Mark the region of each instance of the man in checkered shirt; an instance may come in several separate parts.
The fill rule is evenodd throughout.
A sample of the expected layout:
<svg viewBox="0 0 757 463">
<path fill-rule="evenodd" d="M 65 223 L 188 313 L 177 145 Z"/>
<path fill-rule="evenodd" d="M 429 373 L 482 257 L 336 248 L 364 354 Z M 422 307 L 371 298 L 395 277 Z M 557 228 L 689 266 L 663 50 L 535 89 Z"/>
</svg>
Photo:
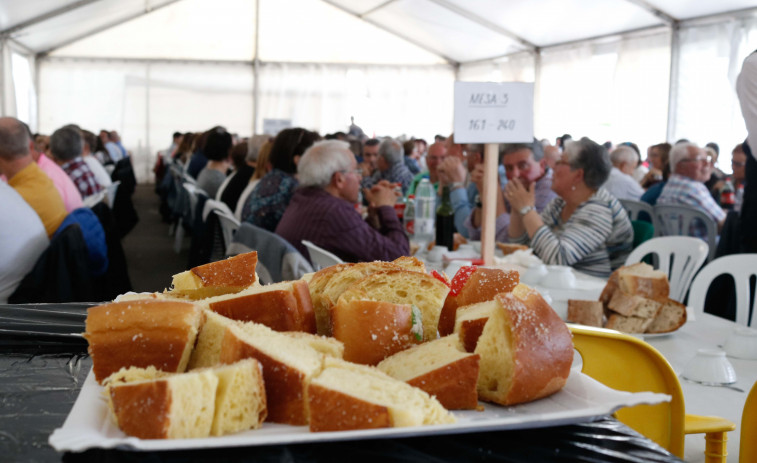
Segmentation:
<svg viewBox="0 0 757 463">
<path fill-rule="evenodd" d="M 718 231 L 722 228 L 726 215 L 725 211 L 717 204 L 703 183 L 710 177 L 710 162 L 703 149 L 692 143 L 678 143 L 672 149 L 669 156 L 669 160 L 672 173 L 656 204 L 664 204 L 668 205 L 683 204 L 700 209 L 712 218 L 718 226 Z M 704 224 L 697 220 L 693 223 L 689 234 L 707 240 L 707 233 Z"/>
<path fill-rule="evenodd" d="M 104 187 L 97 183 L 95 176 L 83 159 L 81 155 L 82 153 L 83 143 L 80 131 L 71 126 L 65 126 L 55 131 L 52 135 L 50 141 L 50 149 L 54 159 L 71 178 L 84 199 L 101 191 Z"/>
</svg>

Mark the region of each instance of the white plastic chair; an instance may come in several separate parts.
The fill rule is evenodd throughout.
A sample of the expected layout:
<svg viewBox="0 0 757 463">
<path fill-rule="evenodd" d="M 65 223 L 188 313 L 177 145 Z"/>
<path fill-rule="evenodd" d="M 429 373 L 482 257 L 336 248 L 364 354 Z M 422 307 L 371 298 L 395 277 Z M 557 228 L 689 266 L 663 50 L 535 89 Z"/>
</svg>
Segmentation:
<svg viewBox="0 0 757 463">
<path fill-rule="evenodd" d="M 203 220 L 205 221 L 211 212 L 216 214 L 220 223 L 223 235 L 225 250 L 226 254 L 229 255 L 229 247 L 233 240 L 234 234 L 240 226 L 240 222 L 236 219 L 228 206 L 224 203 L 220 201 L 208 199 L 205 204 L 203 211 Z"/>
<path fill-rule="evenodd" d="M 630 220 L 644 220 L 639 218 L 640 212 L 646 212 L 654 225 L 655 225 L 654 218 L 654 207 L 646 202 L 641 201 L 637 201 L 626 199 L 619 199 L 620 202 L 626 210 L 628 214 Z"/>
<path fill-rule="evenodd" d="M 82 203 L 84 207 L 91 208 L 102 201 L 106 198 L 106 190 L 102 190 L 99 192 L 83 198 Z"/>
<path fill-rule="evenodd" d="M 302 244 L 307 248 L 310 256 L 310 259 L 315 269 L 318 270 L 334 265 L 339 264 L 344 262 L 334 254 L 319 247 L 307 240 L 302 240 Z"/>
<path fill-rule="evenodd" d="M 108 206 L 112 209 L 116 194 L 119 186 L 120 186 L 121 182 L 119 179 L 107 187 L 106 188 L 106 199 Z"/>
<path fill-rule="evenodd" d="M 641 262 L 646 255 L 653 254 L 657 256 L 658 269 L 666 273 L 670 284 L 670 297 L 677 301 L 682 302 L 697 271 L 707 259 L 709 252 L 708 245 L 698 238 L 683 236 L 670 236 L 653 238 L 641 244 L 628 255 L 625 265 Z"/>
<path fill-rule="evenodd" d="M 243 191 L 239 198 L 235 209 L 234 214 L 237 220 L 241 221 L 242 220 L 241 216 L 244 205 L 252 192 L 259 181 L 259 179 L 253 181 L 249 183 Z"/>
<path fill-rule="evenodd" d="M 194 224 L 194 216 L 199 194 L 207 196 L 207 193 L 203 190 L 199 188 L 194 183 L 186 182 L 182 186 L 188 195 L 190 211 L 189 215 L 190 223 Z M 174 249 L 175 253 L 179 254 L 182 248 L 184 235 L 184 229 L 181 223 L 181 219 L 179 219 L 175 235 Z"/>
<path fill-rule="evenodd" d="M 688 303 L 696 315 L 703 313 L 706 294 L 713 280 L 723 274 L 730 274 L 734 280 L 736 293 L 736 323 L 745 326 L 751 326 L 751 321 L 757 320 L 757 316 L 754 312 L 756 303 L 750 308 L 750 279 L 753 275 L 757 275 L 757 254 L 735 254 L 718 258 L 709 263 L 697 274 L 692 283 Z M 750 311 L 752 315 L 750 320 Z"/>
<path fill-rule="evenodd" d="M 717 245 L 716 241 L 718 232 L 717 225 L 714 219 L 701 210 L 691 206 L 679 204 L 673 205 L 661 205 L 659 204 L 654 207 L 654 213 L 656 236 L 689 236 L 690 226 L 697 219 L 704 223 L 707 231 L 707 243 L 709 247 L 709 255 L 708 260 L 714 259 Z"/>
</svg>

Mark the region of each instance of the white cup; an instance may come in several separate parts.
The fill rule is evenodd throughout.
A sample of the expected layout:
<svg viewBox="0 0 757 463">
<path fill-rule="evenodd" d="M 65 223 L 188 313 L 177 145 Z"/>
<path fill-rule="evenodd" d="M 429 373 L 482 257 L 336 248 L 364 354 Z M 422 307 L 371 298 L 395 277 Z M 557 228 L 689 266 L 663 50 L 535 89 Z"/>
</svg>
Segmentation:
<svg viewBox="0 0 757 463">
<path fill-rule="evenodd" d="M 707 385 L 722 385 L 735 383 L 737 380 L 737 376 L 733 367 L 727 358 L 724 351 L 716 349 L 698 349 L 696 354 L 692 359 L 688 361 L 683 370 L 681 376 L 685 379 Z"/>
<path fill-rule="evenodd" d="M 444 246 L 435 246 L 428 252 L 427 256 L 428 260 L 432 262 L 441 262 L 443 257 L 444 253 L 448 252 L 448 249 Z"/>
<path fill-rule="evenodd" d="M 746 327 L 737 327 L 727 340 L 724 346 L 724 349 L 728 356 L 735 358 L 753 360 L 757 360 L 757 330 Z"/>
</svg>

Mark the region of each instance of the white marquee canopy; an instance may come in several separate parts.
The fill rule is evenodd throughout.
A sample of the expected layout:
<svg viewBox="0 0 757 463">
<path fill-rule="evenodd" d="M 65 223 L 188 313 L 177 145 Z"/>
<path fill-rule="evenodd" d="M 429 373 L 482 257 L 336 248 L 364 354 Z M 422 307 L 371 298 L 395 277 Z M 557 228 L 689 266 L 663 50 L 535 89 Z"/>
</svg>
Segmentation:
<svg viewBox="0 0 757 463">
<path fill-rule="evenodd" d="M 714 140 L 729 149 L 745 135 L 731 84 L 745 55 L 757 47 L 757 6 L 753 0 L 361 0 L 5 0 L 0 3 L 0 41 L 3 53 L 0 93 L 2 113 L 27 120 L 34 129 L 46 134 L 71 121 L 90 129 L 111 128 L 120 131 L 128 148 L 144 161 L 144 179 L 156 151 L 168 145 L 172 131 L 198 131 L 220 123 L 243 136 L 262 131 L 264 119 L 281 119 L 325 133 L 346 129 L 350 116 L 369 134 L 429 137 L 452 130 L 452 84 L 455 80 L 536 81 L 535 124 L 537 138 L 552 138 L 566 132 L 615 142 L 634 141 L 642 146 L 687 136 L 702 144 Z"/>
</svg>

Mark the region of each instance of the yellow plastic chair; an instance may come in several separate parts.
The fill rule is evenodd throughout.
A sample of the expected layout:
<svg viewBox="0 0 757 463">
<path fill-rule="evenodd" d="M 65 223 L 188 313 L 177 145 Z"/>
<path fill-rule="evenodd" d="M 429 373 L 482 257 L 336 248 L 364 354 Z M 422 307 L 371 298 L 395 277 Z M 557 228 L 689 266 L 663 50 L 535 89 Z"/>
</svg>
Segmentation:
<svg viewBox="0 0 757 463">
<path fill-rule="evenodd" d="M 705 433 L 706 444 L 705 461 L 711 463 L 726 461 L 727 432 L 735 429 L 735 424 L 722 418 L 686 414 L 683 393 L 678 378 L 667 360 L 652 346 L 635 337 L 612 330 L 569 324 L 575 346 L 583 360 L 582 372 L 611 388 L 632 392 L 648 391 L 669 394 L 672 398 L 670 402 L 654 405 L 642 405 L 624 408 L 615 413 L 617 419 L 660 445 L 678 457 L 684 458 L 684 434 Z"/>
<path fill-rule="evenodd" d="M 739 461 L 742 463 L 750 463 L 757 462 L 757 441 L 754 440 L 757 436 L 757 382 L 752 387 L 750 392 L 746 400 L 742 417 L 741 427 L 740 448 Z"/>
</svg>

